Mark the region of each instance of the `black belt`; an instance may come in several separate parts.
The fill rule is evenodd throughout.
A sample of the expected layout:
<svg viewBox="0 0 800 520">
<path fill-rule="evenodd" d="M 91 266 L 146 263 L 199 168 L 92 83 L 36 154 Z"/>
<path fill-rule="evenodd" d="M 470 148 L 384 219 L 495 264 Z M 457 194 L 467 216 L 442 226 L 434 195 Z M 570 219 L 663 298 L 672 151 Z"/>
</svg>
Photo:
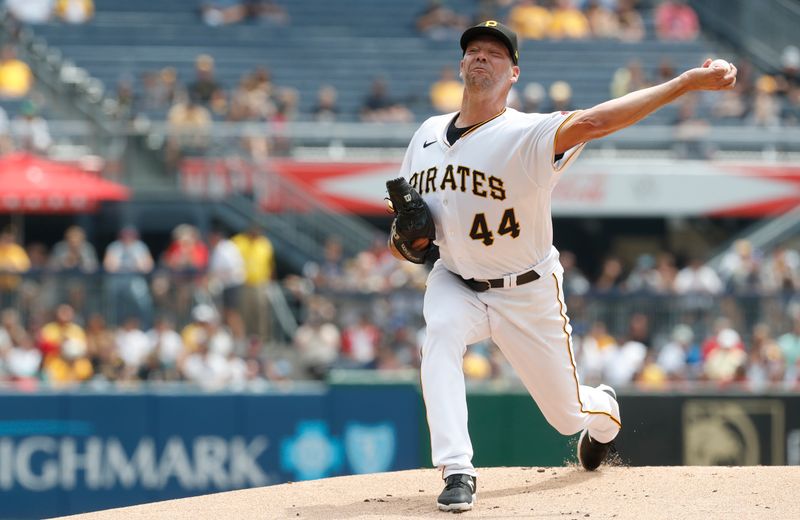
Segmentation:
<svg viewBox="0 0 800 520">
<path fill-rule="evenodd" d="M 500 288 L 518 286 L 534 281 L 540 278 L 540 275 L 534 270 L 529 271 L 515 276 L 511 276 L 502 278 L 485 280 L 467 279 L 461 278 L 466 285 L 477 292 L 484 292 L 492 288 Z M 510 284 L 512 278 L 515 278 L 515 285 Z M 506 285 L 507 278 L 509 281 L 509 286 Z"/>
</svg>

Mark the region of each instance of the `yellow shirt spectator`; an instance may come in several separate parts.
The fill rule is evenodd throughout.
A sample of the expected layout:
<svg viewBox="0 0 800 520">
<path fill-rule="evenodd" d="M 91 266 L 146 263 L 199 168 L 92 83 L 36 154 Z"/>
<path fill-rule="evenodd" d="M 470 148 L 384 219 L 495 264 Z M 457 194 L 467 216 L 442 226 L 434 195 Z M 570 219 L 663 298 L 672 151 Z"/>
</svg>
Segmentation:
<svg viewBox="0 0 800 520">
<path fill-rule="evenodd" d="M 572 7 L 570 2 L 563 2 L 571 5 L 568 7 L 561 7 L 554 10 L 549 31 L 549 37 L 557 39 L 582 39 L 590 37 L 590 28 L 588 20 L 581 11 Z"/>
<path fill-rule="evenodd" d="M 442 71 L 440 78 L 432 86 L 430 90 L 430 96 L 432 107 L 443 114 L 460 110 L 463 92 L 463 85 L 460 81 L 456 79 L 453 69 L 449 67 L 445 67 Z"/>
<path fill-rule="evenodd" d="M 55 385 L 60 385 L 85 381 L 89 379 L 93 376 L 93 368 L 90 360 L 85 357 L 81 357 L 74 360 L 68 360 L 58 356 L 53 355 L 44 360 L 43 367 L 43 371 L 47 379 Z"/>
<path fill-rule="evenodd" d="M 245 279 L 245 285 L 252 286 L 264 284 L 272 279 L 274 271 L 274 252 L 272 244 L 267 237 L 260 234 L 248 231 L 248 232 L 238 234 L 231 239 L 239 250 L 244 261 L 246 274 Z"/>
<path fill-rule="evenodd" d="M 86 347 L 86 336 L 82 327 L 74 323 L 66 323 L 50 322 L 43 327 L 41 331 L 41 340 L 47 344 L 59 347 L 69 340 L 74 341 Z"/>
<path fill-rule="evenodd" d="M 515 31 L 522 39 L 533 39 L 537 40 L 546 38 L 551 24 L 552 15 L 548 9 L 539 5 L 530 0 L 522 2 L 512 9 L 509 15 L 508 23 L 511 29 Z"/>
<path fill-rule="evenodd" d="M 92 18 L 94 13 L 94 5 L 93 0 L 57 0 L 55 11 L 56 15 L 62 20 L 68 23 L 84 23 Z"/>
<path fill-rule="evenodd" d="M 27 64 L 15 58 L 0 60 L 0 97 L 7 98 L 20 98 L 26 96 L 29 92 L 33 84 L 33 76 L 31 71 Z"/>
<path fill-rule="evenodd" d="M 30 267 L 30 261 L 26 252 L 21 246 L 13 242 L 13 235 L 6 235 L 4 232 L 0 238 L 0 291 L 5 290 L 13 290 L 20 284 L 20 277 L 12 273 L 23 273 L 28 271 Z"/>
</svg>

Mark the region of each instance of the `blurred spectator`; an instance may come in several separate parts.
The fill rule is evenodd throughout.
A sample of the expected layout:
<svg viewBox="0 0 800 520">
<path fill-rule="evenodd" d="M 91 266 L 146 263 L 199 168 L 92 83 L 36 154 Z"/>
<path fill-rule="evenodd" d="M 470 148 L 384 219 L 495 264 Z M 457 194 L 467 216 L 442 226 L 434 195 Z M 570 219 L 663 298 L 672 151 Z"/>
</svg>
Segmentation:
<svg viewBox="0 0 800 520">
<path fill-rule="evenodd" d="M 22 279 L 20 275 L 26 273 L 30 268 L 30 261 L 26 252 L 16 241 L 16 231 L 12 228 L 5 228 L 0 231 L 0 308 L 13 307 L 17 305 L 18 292 Z"/>
<path fill-rule="evenodd" d="M 777 86 L 780 93 L 784 95 L 792 89 L 800 87 L 800 49 L 795 45 L 788 45 L 782 50 L 781 57 L 781 69 L 776 75 Z"/>
<path fill-rule="evenodd" d="M 315 120 L 319 122 L 334 122 L 339 116 L 340 111 L 337 104 L 338 94 L 337 90 L 331 85 L 322 85 L 318 91 L 317 96 L 317 100 L 312 110 L 313 115 Z"/>
<path fill-rule="evenodd" d="M 0 156 L 1 156 L 13 151 L 14 147 L 13 141 L 11 135 L 11 130 L 10 123 L 7 112 L 0 106 Z"/>
<path fill-rule="evenodd" d="M 286 123 L 293 121 L 297 118 L 299 103 L 299 91 L 295 88 L 289 87 L 279 89 L 276 102 L 277 110 L 271 121 L 275 134 L 273 138 L 273 148 L 276 154 L 287 155 L 291 154 L 292 144 L 288 134 L 284 131 L 286 127 Z M 265 153 L 259 158 L 266 159 Z"/>
<path fill-rule="evenodd" d="M 338 359 L 341 346 L 341 335 L 339 329 L 332 319 L 332 306 L 328 301 L 320 305 L 320 310 L 314 309 L 310 310 L 307 320 L 297 329 L 294 339 L 294 344 L 298 354 L 300 362 L 308 376 L 314 379 L 321 380 L 325 378 L 329 370 Z"/>
<path fill-rule="evenodd" d="M 189 98 L 194 100 L 208 107 L 214 112 L 220 114 L 224 113 L 227 109 L 225 95 L 223 88 L 217 81 L 215 77 L 215 62 L 212 56 L 205 54 L 199 54 L 195 61 L 195 80 L 188 85 L 188 90 Z"/>
<path fill-rule="evenodd" d="M 203 2 L 200 8 L 202 18 L 205 24 L 211 26 L 217 26 L 237 23 L 243 21 L 247 15 L 247 2 L 244 0 L 214 0 L 210 2 Z"/>
<path fill-rule="evenodd" d="M 115 99 L 117 106 L 117 112 L 118 116 L 124 119 L 134 117 L 139 104 L 138 95 L 133 86 L 133 79 L 127 76 L 123 76 L 118 80 L 115 95 Z"/>
<path fill-rule="evenodd" d="M 783 125 L 796 127 L 800 125 L 800 87 L 795 86 L 790 88 L 787 94 L 786 102 L 781 111 L 781 121 Z"/>
<path fill-rule="evenodd" d="M 123 372 L 121 375 L 122 380 L 133 380 L 137 379 L 139 370 L 146 362 L 152 351 L 152 345 L 147 336 L 140 328 L 140 321 L 135 317 L 130 317 L 125 319 L 121 326 L 117 330 L 115 334 L 115 346 L 120 358 L 124 364 Z"/>
<path fill-rule="evenodd" d="M 425 8 L 416 18 L 416 27 L 419 33 L 435 40 L 442 40 L 458 37 L 467 27 L 468 21 L 466 17 L 458 15 L 454 10 L 446 6 L 442 0 L 429 0 L 428 4 Z"/>
<path fill-rule="evenodd" d="M 15 119 L 12 127 L 14 140 L 18 149 L 29 151 L 38 154 L 47 154 L 52 142 L 48 124 L 45 119 L 39 116 L 37 107 L 31 100 L 24 100 L 20 106 L 19 114 Z"/>
<path fill-rule="evenodd" d="M 229 371 L 228 362 L 225 356 L 219 353 L 212 351 L 206 341 L 201 341 L 197 346 L 195 350 L 190 353 L 183 359 L 179 365 L 183 376 L 187 381 L 194 383 L 207 390 L 220 390 L 228 383 L 230 375 Z"/>
<path fill-rule="evenodd" d="M 56 16 L 61 20 L 67 23 L 74 24 L 82 24 L 92 19 L 94 12 L 94 4 L 93 0 L 56 0 L 55 11 Z"/>
<path fill-rule="evenodd" d="M 613 8 L 609 8 L 606 3 L 600 0 L 588 0 L 584 9 L 585 15 L 588 21 L 590 30 L 593 37 L 606 39 L 616 37 L 619 32 L 619 19 Z"/>
<path fill-rule="evenodd" d="M 139 239 L 138 231 L 129 225 L 121 229 L 117 240 L 111 243 L 106 250 L 103 265 L 105 271 L 112 275 L 105 278 L 107 294 L 113 308 L 114 324 L 134 315 L 148 327 L 152 312 L 152 302 L 145 276 L 152 272 L 154 265 L 153 259 L 146 244 Z"/>
<path fill-rule="evenodd" d="M 573 109 L 572 98 L 572 89 L 569 83 L 562 80 L 560 80 L 553 83 L 550 87 L 549 92 L 549 96 L 551 104 L 548 111 L 552 112 L 563 111 L 570 111 Z"/>
<path fill-rule="evenodd" d="M 662 346 L 658 353 L 657 362 L 670 380 L 697 379 L 700 373 L 702 358 L 699 346 L 694 340 L 694 333 L 688 325 L 679 324 L 672 330 L 671 340 Z"/>
<path fill-rule="evenodd" d="M 16 20 L 28 24 L 42 24 L 48 22 L 53 12 L 54 0 L 6 0 L 5 4 L 9 11 Z"/>
<path fill-rule="evenodd" d="M 275 274 L 275 255 L 272 243 L 264 234 L 262 228 L 256 224 L 252 224 L 247 230 L 234 236 L 232 240 L 238 249 L 244 262 L 245 276 L 241 297 L 241 314 L 244 322 L 246 333 L 258 335 L 262 340 L 266 340 L 270 337 L 272 318 L 268 295 L 268 288 Z"/>
<path fill-rule="evenodd" d="M 719 269 L 722 280 L 726 287 L 736 293 L 749 293 L 758 289 L 760 259 L 754 250 L 750 241 L 743 239 L 738 239 L 734 243 L 731 249 L 723 257 Z"/>
<path fill-rule="evenodd" d="M 91 275 L 97 272 L 99 267 L 98 258 L 94 246 L 87 240 L 85 232 L 80 226 L 72 225 L 65 230 L 64 239 L 55 244 L 49 259 L 49 268 L 53 271 L 61 273 L 57 278 L 59 299 L 67 302 L 79 311 L 83 311 L 86 298 L 87 285 L 91 281 L 87 275 Z"/>
<path fill-rule="evenodd" d="M 635 91 L 648 87 L 650 84 L 645 74 L 640 59 L 634 58 L 628 62 L 626 66 L 618 68 L 613 75 L 610 87 L 610 93 L 612 97 L 616 98 Z"/>
<path fill-rule="evenodd" d="M 322 264 L 319 265 L 314 262 L 310 262 L 305 265 L 303 269 L 304 276 L 312 282 L 317 289 L 342 289 L 344 286 L 344 280 L 345 276 L 344 267 L 343 249 L 341 241 L 338 237 L 328 237 L 325 242 L 323 253 L 324 257 Z"/>
<path fill-rule="evenodd" d="M 601 321 L 597 321 L 592 324 L 589 334 L 583 336 L 579 344 L 578 352 L 576 356 L 581 370 L 581 376 L 588 382 L 601 382 L 607 366 L 616 355 L 618 347 L 617 343 L 614 337 L 609 334 L 605 323 Z"/>
<path fill-rule="evenodd" d="M 460 110 L 463 91 L 463 84 L 457 79 L 453 67 L 446 66 L 441 69 L 440 78 L 434 82 L 429 91 L 430 101 L 434 109 L 441 113 L 448 113 Z"/>
<path fill-rule="evenodd" d="M 671 292 L 674 287 L 674 282 L 677 275 L 677 270 L 675 264 L 675 258 L 671 253 L 663 251 L 657 255 L 656 264 L 656 269 L 658 272 L 664 286 L 667 292 Z"/>
<path fill-rule="evenodd" d="M 600 274 L 593 285 L 593 289 L 597 292 L 603 294 L 611 294 L 618 293 L 621 287 L 623 270 L 621 261 L 615 257 L 609 257 L 603 262 Z"/>
<path fill-rule="evenodd" d="M 176 103 L 169 111 L 167 117 L 168 135 L 166 152 L 168 160 L 174 165 L 180 157 L 187 156 L 205 155 L 210 143 L 210 134 L 212 123 L 211 113 L 193 96 L 189 96 L 188 101 Z"/>
<path fill-rule="evenodd" d="M 253 20 L 257 22 L 271 25 L 282 26 L 286 25 L 290 22 L 290 18 L 286 9 L 273 0 L 247 0 L 247 6 L 248 10 L 247 15 Z"/>
<path fill-rule="evenodd" d="M 185 93 L 181 91 L 177 79 L 177 73 L 174 67 L 166 67 L 158 71 L 146 71 L 142 73 L 141 81 L 142 85 L 142 105 L 145 110 L 160 110 L 168 108 L 177 102 Z"/>
<path fill-rule="evenodd" d="M 747 357 L 744 346 L 738 333 L 734 329 L 727 328 L 720 331 L 717 335 L 717 344 L 709 350 L 704 363 L 704 371 L 707 378 L 712 381 L 719 383 L 729 383 L 741 378 Z"/>
<path fill-rule="evenodd" d="M 180 224 L 173 229 L 172 236 L 172 241 L 165 252 L 163 257 L 164 263 L 167 267 L 176 272 L 183 272 L 194 273 L 205 270 L 208 262 L 208 250 L 205 244 L 200 240 L 199 233 L 194 226 L 187 224 Z"/>
<path fill-rule="evenodd" d="M 199 232 L 194 226 L 187 224 L 180 224 L 173 229 L 172 236 L 172 241 L 162 256 L 162 263 L 167 272 L 168 278 L 164 281 L 167 285 L 167 291 L 172 290 L 169 296 L 168 303 L 172 311 L 179 315 L 186 313 L 191 306 L 195 295 L 195 281 L 197 276 L 205 271 L 208 264 L 208 250 L 206 246 L 200 239 Z M 163 292 L 164 288 L 159 288 L 159 292 Z"/>
<path fill-rule="evenodd" d="M 795 250 L 781 246 L 776 248 L 760 267 L 759 272 L 759 286 L 768 294 L 783 293 L 790 294 L 796 291 L 800 291 L 800 254 Z"/>
<path fill-rule="evenodd" d="M 193 321 L 185 326 L 181 332 L 181 336 L 184 347 L 189 354 L 199 350 L 203 347 L 209 348 L 211 352 L 219 355 L 226 356 L 234 349 L 233 338 L 225 327 L 221 325 L 218 313 L 210 304 L 198 304 L 193 308 L 191 313 Z"/>
<path fill-rule="evenodd" d="M 26 329 L 23 324 L 18 310 L 13 308 L 5 308 L 0 314 L 0 330 L 2 334 L 9 346 L 17 346 L 33 344 L 31 336 Z"/>
<path fill-rule="evenodd" d="M 591 286 L 589 281 L 577 266 L 575 255 L 571 251 L 565 250 L 560 253 L 560 262 L 563 268 L 563 289 L 566 296 L 575 295 L 581 295 L 585 294 L 589 291 Z"/>
<path fill-rule="evenodd" d="M 623 386 L 631 384 L 636 378 L 643 368 L 648 349 L 643 343 L 637 341 L 629 340 L 621 345 L 610 357 L 605 366 L 605 379 L 610 385 Z"/>
<path fill-rule="evenodd" d="M 704 264 L 702 258 L 695 255 L 684 268 L 680 270 L 675 278 L 673 287 L 676 294 L 682 297 L 678 302 L 681 309 L 687 316 L 697 320 L 703 320 L 715 305 L 714 297 L 722 293 L 724 289 L 723 284 L 716 272 L 711 267 Z"/>
<path fill-rule="evenodd" d="M 210 256 L 208 272 L 208 283 L 209 291 L 214 297 L 218 308 L 222 309 L 225 324 L 231 329 L 235 339 L 243 341 L 245 334 L 245 327 L 239 312 L 242 287 L 245 281 L 245 264 L 240 250 L 220 229 L 214 229 L 209 233 L 208 240 L 210 251 Z"/>
<path fill-rule="evenodd" d="M 726 122 L 739 123 L 745 116 L 748 110 L 747 102 L 741 90 L 735 89 L 720 92 L 713 105 L 711 111 L 714 120 L 718 122 Z"/>
<path fill-rule="evenodd" d="M 785 369 L 783 357 L 780 347 L 772 336 L 769 326 L 764 323 L 757 323 L 753 330 L 752 342 L 747 362 L 746 378 L 752 390 L 763 390 L 767 385 L 779 383 L 783 380 Z"/>
<path fill-rule="evenodd" d="M 653 350 L 649 350 L 646 355 L 641 369 L 636 376 L 635 380 L 637 385 L 641 388 L 651 390 L 662 390 L 666 388 L 669 379 L 668 375 L 660 365 L 656 362 L 656 354 Z"/>
<path fill-rule="evenodd" d="M 363 368 L 368 369 L 375 368 L 381 340 L 381 331 L 373 322 L 368 312 L 363 312 L 356 323 L 344 329 L 341 336 L 341 356 L 356 368 Z"/>
<path fill-rule="evenodd" d="M 381 78 L 377 78 L 372 81 L 369 94 L 362 104 L 361 111 L 361 120 L 367 122 L 407 122 L 412 120 L 413 116 L 407 107 L 401 103 L 391 98 L 388 92 L 388 88 L 385 80 Z"/>
<path fill-rule="evenodd" d="M 181 336 L 177 333 L 171 320 L 163 316 L 158 316 L 152 329 L 147 332 L 147 335 L 151 350 L 155 355 L 159 363 L 161 379 L 169 381 L 179 379 L 178 364 L 184 355 L 184 345 Z"/>
<path fill-rule="evenodd" d="M 19 99 L 24 97 L 30 93 L 34 83 L 34 77 L 29 66 L 24 61 L 17 59 L 16 48 L 12 45 L 4 45 L 0 53 L 0 99 Z"/>
<path fill-rule="evenodd" d="M 541 113 L 544 109 L 543 105 L 546 97 L 546 93 L 544 88 L 541 83 L 535 82 L 531 82 L 526 85 L 523 91 L 522 102 L 522 111 L 528 113 Z"/>
<path fill-rule="evenodd" d="M 719 295 L 724 289 L 722 282 L 714 269 L 704 264 L 701 257 L 695 256 L 690 260 L 689 264 L 678 272 L 674 282 L 674 289 L 677 294 L 686 295 Z"/>
<path fill-rule="evenodd" d="M 548 30 L 549 37 L 555 39 L 584 39 L 591 36 L 589 22 L 584 14 L 574 6 L 573 0 L 555 0 L 550 26 Z"/>
<path fill-rule="evenodd" d="M 122 374 L 123 364 L 116 347 L 114 333 L 107 327 L 104 316 L 100 313 L 93 313 L 88 319 L 85 332 L 86 333 L 87 353 L 89 359 L 92 364 L 94 374 L 98 377 L 110 381 L 114 381 Z"/>
<path fill-rule="evenodd" d="M 684 41 L 696 39 L 699 34 L 699 22 L 697 14 L 692 7 L 687 4 L 686 0 L 662 0 L 655 10 L 654 17 L 656 33 L 659 39 L 664 40 Z"/>
<path fill-rule="evenodd" d="M 19 344 L 14 344 L 7 352 L 5 366 L 11 381 L 32 383 L 39 379 L 42 360 L 42 354 L 31 341 L 26 341 Z"/>
<path fill-rule="evenodd" d="M 793 329 L 779 337 L 777 341 L 782 355 L 785 361 L 786 373 L 786 381 L 796 381 L 800 372 L 800 315 L 793 318 Z"/>
<path fill-rule="evenodd" d="M 653 340 L 650 325 L 650 320 L 648 316 L 642 312 L 634 312 L 629 319 L 627 337 L 627 341 L 635 341 L 643 344 L 649 349 L 653 344 Z"/>
<path fill-rule="evenodd" d="M 780 101 L 777 95 L 777 83 L 774 77 L 767 75 L 763 75 L 756 81 L 755 92 L 752 102 L 752 109 L 749 116 L 751 124 L 763 127 L 776 127 L 780 125 L 781 105 Z"/>
<path fill-rule="evenodd" d="M 516 32 L 519 38 L 524 39 L 528 39 L 539 40 L 547 37 L 551 23 L 552 17 L 550 10 L 540 4 L 539 0 L 519 0 L 514 6 L 509 13 L 508 22 L 509 27 Z"/>
<path fill-rule="evenodd" d="M 675 151 L 679 158 L 686 159 L 701 159 L 706 160 L 710 159 L 713 153 L 713 149 L 707 140 L 711 130 L 711 124 L 698 113 L 698 97 L 694 95 L 688 95 L 681 99 L 678 109 L 678 115 L 674 122 L 674 145 Z"/>
<path fill-rule="evenodd" d="M 66 304 L 62 304 L 57 307 L 54 321 L 47 324 L 41 329 L 39 339 L 39 348 L 42 352 L 44 357 L 42 370 L 46 379 L 55 385 L 75 383 L 88 380 L 92 377 L 93 373 L 92 365 L 88 357 L 85 331 L 74 321 L 75 315 L 73 308 Z"/>
<path fill-rule="evenodd" d="M 642 254 L 637 258 L 635 266 L 624 282 L 625 287 L 628 292 L 637 292 L 659 294 L 668 293 L 671 287 L 665 284 L 660 272 L 656 268 L 656 262 L 655 257 L 649 254 Z"/>
<path fill-rule="evenodd" d="M 617 37 L 620 41 L 629 43 L 638 42 L 644 39 L 646 32 L 644 22 L 639 12 L 636 8 L 636 4 L 637 0 L 619 0 L 617 11 L 618 24 L 619 28 Z"/>
<path fill-rule="evenodd" d="M 233 93 L 231 97 L 231 104 L 227 119 L 234 121 L 252 121 L 263 120 L 272 117 L 278 109 L 271 97 L 272 92 L 270 83 L 259 83 L 258 79 L 252 74 L 246 74 L 241 77 L 239 85 Z"/>
</svg>

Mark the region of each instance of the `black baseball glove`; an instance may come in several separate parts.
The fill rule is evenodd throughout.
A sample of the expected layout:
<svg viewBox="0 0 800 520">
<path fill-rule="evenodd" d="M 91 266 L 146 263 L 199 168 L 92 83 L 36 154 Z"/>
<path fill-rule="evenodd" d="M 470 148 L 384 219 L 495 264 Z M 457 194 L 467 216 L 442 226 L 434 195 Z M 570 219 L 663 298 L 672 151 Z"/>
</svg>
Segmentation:
<svg viewBox="0 0 800 520">
<path fill-rule="evenodd" d="M 435 225 L 430 210 L 418 193 L 404 178 L 400 177 L 386 182 L 391 207 L 395 214 L 391 229 L 390 240 L 403 257 L 413 263 L 424 264 L 432 248 L 432 244 L 435 237 Z M 424 237 L 429 240 L 428 244 L 424 249 L 418 250 L 412 246 L 415 241 Z"/>
</svg>

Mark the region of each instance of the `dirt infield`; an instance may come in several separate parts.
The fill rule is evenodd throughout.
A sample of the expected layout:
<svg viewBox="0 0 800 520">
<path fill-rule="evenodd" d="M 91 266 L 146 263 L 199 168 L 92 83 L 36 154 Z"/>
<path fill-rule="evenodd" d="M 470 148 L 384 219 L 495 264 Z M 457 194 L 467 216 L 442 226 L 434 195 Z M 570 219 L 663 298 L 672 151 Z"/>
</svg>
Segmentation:
<svg viewBox="0 0 800 520">
<path fill-rule="evenodd" d="M 800 507 L 796 487 L 800 481 L 800 467 L 604 467 L 592 474 L 573 467 L 551 468 L 486 468 L 480 470 L 476 507 L 459 518 L 614 519 L 727 519 L 800 519 Z M 443 486 L 438 472 L 425 469 L 382 474 L 343 477 L 243 490 L 149 504 L 67 517 L 73 519 L 158 519 L 185 520 L 313 519 L 444 518 L 451 514 L 437 511 L 434 500 Z"/>
</svg>

